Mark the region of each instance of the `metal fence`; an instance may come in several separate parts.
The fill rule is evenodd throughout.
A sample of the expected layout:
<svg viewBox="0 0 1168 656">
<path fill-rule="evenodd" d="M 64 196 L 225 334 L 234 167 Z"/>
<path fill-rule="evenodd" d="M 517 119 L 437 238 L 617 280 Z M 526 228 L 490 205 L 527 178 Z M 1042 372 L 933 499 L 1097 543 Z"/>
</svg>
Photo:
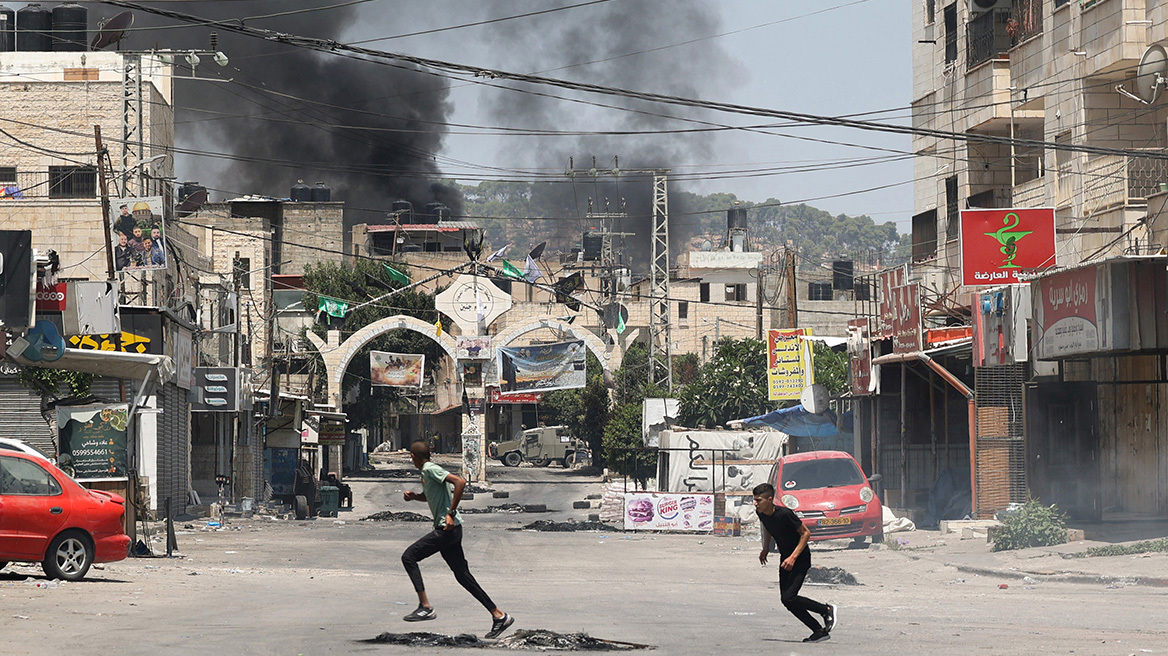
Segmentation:
<svg viewBox="0 0 1168 656">
<path fill-rule="evenodd" d="M 1025 502 L 1027 495 L 1023 409 L 1023 399 L 1026 364 L 975 367 L 976 411 L 976 505 L 979 515 L 986 516 L 1006 508 L 1011 503 Z"/>
<path fill-rule="evenodd" d="M 992 9 L 969 20 L 967 32 L 967 70 L 1007 53 L 1015 42 L 1009 34 L 1011 17 L 1010 9 Z"/>
<path fill-rule="evenodd" d="M 73 166 L 61 167 L 53 166 L 43 171 L 19 171 L 14 174 L 5 174 L 0 181 L 0 200 L 15 200 L 48 198 L 57 199 L 92 199 L 98 197 L 97 168 L 88 166 Z"/>
</svg>

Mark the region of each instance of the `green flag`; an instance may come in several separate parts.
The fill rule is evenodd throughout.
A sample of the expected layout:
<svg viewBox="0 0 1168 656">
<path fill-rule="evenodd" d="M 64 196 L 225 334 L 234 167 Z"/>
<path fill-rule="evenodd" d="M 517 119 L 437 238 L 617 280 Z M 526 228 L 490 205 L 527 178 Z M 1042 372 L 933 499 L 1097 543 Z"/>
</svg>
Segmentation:
<svg viewBox="0 0 1168 656">
<path fill-rule="evenodd" d="M 618 307 L 616 330 L 618 334 L 623 334 L 626 328 L 626 325 L 623 316 L 623 312 L 619 311 Z"/>
<path fill-rule="evenodd" d="M 344 318 L 348 311 L 349 306 L 347 302 L 325 296 L 318 296 L 318 311 L 323 311 L 331 316 L 339 318 Z"/>
<path fill-rule="evenodd" d="M 388 276 L 394 281 L 407 286 L 411 281 L 409 277 L 405 274 L 387 265 L 383 265 Z"/>
<path fill-rule="evenodd" d="M 518 269 L 505 259 L 501 259 L 503 267 L 503 274 L 504 276 L 516 279 L 525 279 L 523 272 Z"/>
</svg>

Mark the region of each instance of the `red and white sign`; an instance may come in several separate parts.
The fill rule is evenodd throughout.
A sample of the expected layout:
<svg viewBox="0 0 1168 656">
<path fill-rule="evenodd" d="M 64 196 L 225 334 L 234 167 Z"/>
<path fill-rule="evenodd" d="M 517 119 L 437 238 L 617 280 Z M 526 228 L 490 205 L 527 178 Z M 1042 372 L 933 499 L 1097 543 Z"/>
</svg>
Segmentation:
<svg viewBox="0 0 1168 656">
<path fill-rule="evenodd" d="M 1037 284 L 1037 293 L 1033 299 L 1036 324 L 1042 328 L 1037 347 L 1037 357 L 1044 359 L 1050 359 L 1100 350 L 1100 336 L 1097 321 L 1097 271 L 1094 266 L 1081 269 L 1064 272 L 1040 279 Z"/>
<path fill-rule="evenodd" d="M 53 287 L 49 288 L 38 285 L 36 289 L 36 311 L 64 311 L 66 307 L 66 303 L 67 283 L 56 283 Z"/>
<path fill-rule="evenodd" d="M 892 344 L 894 353 L 910 353 L 923 351 L 919 286 L 916 282 L 897 287 L 892 290 L 893 305 L 894 313 L 892 319 Z"/>
<path fill-rule="evenodd" d="M 963 285 L 972 286 L 1000 285 L 1019 283 L 1018 275 L 1023 272 L 1055 266 L 1055 212 L 1053 208 L 1016 209 L 984 209 L 962 210 L 960 214 L 961 260 Z"/>
<path fill-rule="evenodd" d="M 903 285 L 905 281 L 906 267 L 904 266 L 882 272 L 878 275 L 880 296 L 879 303 L 879 324 L 876 331 L 879 338 L 884 339 L 892 336 L 893 303 L 892 290 Z"/>
<path fill-rule="evenodd" d="M 847 347 L 850 358 L 851 384 L 852 394 L 856 396 L 868 395 L 872 393 L 872 371 L 870 337 L 870 322 L 868 318 L 848 320 L 847 337 Z"/>
<path fill-rule="evenodd" d="M 538 392 L 527 392 L 513 393 L 501 395 L 498 388 L 489 388 L 489 400 L 492 405 L 505 404 L 538 404 L 542 399 L 542 393 Z"/>
<path fill-rule="evenodd" d="M 714 514 L 714 494 L 640 493 L 625 493 L 625 530 L 653 530 L 703 532 L 710 532 L 713 528 Z"/>
</svg>

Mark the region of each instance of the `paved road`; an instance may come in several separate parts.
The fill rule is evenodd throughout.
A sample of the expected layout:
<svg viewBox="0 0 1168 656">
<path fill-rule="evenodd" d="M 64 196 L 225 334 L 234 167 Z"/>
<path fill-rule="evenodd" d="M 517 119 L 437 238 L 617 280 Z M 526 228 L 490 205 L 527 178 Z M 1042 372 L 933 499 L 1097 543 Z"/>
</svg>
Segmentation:
<svg viewBox="0 0 1168 656">
<path fill-rule="evenodd" d="M 863 585 L 805 587 L 809 596 L 841 605 L 841 622 L 831 641 L 814 645 L 800 643 L 807 631 L 779 606 L 776 566 L 759 567 L 757 542 L 745 538 L 613 533 L 541 533 L 513 530 L 534 518 L 526 515 L 468 515 L 466 545 L 473 572 L 496 601 L 518 619 L 516 627 L 586 632 L 598 637 L 655 645 L 661 654 L 935 654 L 939 653 L 1127 655 L 1168 652 L 1168 633 L 1162 621 L 1166 590 L 1149 587 L 1027 582 L 966 574 L 947 565 L 938 533 L 908 533 L 909 544 L 899 549 L 852 549 L 834 543 L 815 547 L 815 564 L 845 568 Z M 399 621 L 416 603 L 399 561 L 400 551 L 427 528 L 424 523 L 355 521 L 381 509 L 425 511 L 424 504 L 400 502 L 403 481 L 382 477 L 354 481 L 358 507 L 336 520 L 295 521 L 239 520 L 223 531 L 185 529 L 179 537 L 184 559 L 135 559 L 109 565 L 86 581 L 43 590 L 24 584 L 25 576 L 40 577 L 39 569 L 21 567 L 0 572 L 0 654 L 379 654 L 456 653 L 445 649 L 424 650 L 362 643 L 384 631 L 424 630 L 483 635 L 489 617 L 454 581 L 439 558 L 424 563 L 423 570 L 439 619 L 420 626 Z M 598 482 L 555 483 L 557 469 L 492 471 L 498 488 L 510 488 L 512 502 L 554 504 L 600 488 Z M 498 503 L 481 496 L 467 506 Z"/>
</svg>

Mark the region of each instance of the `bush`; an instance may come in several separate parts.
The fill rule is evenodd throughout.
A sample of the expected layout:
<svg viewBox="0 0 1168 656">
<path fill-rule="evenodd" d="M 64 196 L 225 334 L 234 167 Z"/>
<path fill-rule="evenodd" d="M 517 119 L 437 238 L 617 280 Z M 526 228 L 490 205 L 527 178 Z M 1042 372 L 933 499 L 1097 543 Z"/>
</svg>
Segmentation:
<svg viewBox="0 0 1168 656">
<path fill-rule="evenodd" d="M 1063 544 L 1067 542 L 1066 518 L 1054 504 L 1047 506 L 1034 499 L 1030 499 L 1021 508 L 1017 514 L 1005 517 L 1003 525 L 993 539 L 992 551 L 1000 551 Z"/>
</svg>

